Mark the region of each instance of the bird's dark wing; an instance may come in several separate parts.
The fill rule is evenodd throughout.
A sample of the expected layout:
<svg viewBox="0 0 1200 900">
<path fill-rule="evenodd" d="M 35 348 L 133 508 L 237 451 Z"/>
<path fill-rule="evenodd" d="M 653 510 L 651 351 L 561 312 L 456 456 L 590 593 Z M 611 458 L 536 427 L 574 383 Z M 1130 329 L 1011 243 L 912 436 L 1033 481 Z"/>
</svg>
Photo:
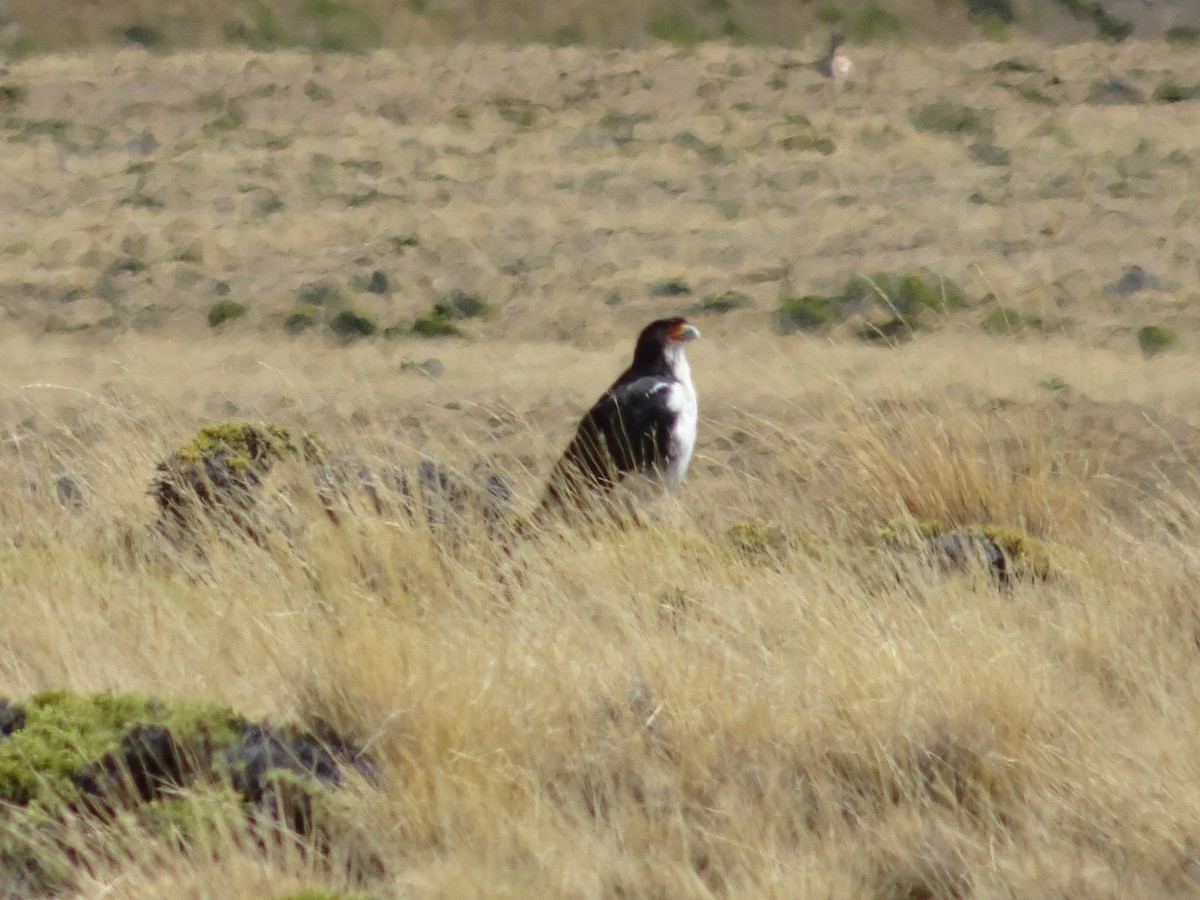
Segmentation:
<svg viewBox="0 0 1200 900">
<path fill-rule="evenodd" d="M 677 415 L 668 401 L 676 382 L 659 376 L 647 376 L 615 384 L 584 416 L 575 435 L 551 475 L 551 486 L 561 485 L 574 493 L 584 486 L 603 490 L 612 488 L 624 473 L 643 472 L 664 464 L 670 439 L 670 432 Z"/>
</svg>

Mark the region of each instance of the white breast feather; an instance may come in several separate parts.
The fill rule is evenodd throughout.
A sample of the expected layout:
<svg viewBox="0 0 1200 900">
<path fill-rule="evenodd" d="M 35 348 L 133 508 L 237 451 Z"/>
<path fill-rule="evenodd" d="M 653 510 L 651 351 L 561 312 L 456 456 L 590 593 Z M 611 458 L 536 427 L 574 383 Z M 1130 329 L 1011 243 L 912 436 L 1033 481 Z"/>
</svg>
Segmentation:
<svg viewBox="0 0 1200 900">
<path fill-rule="evenodd" d="M 674 374 L 679 382 L 672 384 L 665 402 L 676 418 L 670 436 L 667 468 L 663 478 L 668 489 L 673 489 L 681 483 L 686 473 L 695 445 L 698 415 L 698 399 L 690 374 L 690 367 L 680 352 L 674 362 Z"/>
</svg>

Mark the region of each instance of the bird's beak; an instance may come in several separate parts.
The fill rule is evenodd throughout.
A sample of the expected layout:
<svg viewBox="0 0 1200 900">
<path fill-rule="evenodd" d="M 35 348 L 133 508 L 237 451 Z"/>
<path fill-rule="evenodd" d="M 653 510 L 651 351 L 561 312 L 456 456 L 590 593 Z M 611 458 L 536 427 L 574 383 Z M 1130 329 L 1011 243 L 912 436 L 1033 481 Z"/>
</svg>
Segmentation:
<svg viewBox="0 0 1200 900">
<path fill-rule="evenodd" d="M 697 328 L 689 324 L 680 324 L 671 335 L 671 339 L 675 341 L 684 342 L 690 341 L 701 337 L 701 332 Z"/>
</svg>

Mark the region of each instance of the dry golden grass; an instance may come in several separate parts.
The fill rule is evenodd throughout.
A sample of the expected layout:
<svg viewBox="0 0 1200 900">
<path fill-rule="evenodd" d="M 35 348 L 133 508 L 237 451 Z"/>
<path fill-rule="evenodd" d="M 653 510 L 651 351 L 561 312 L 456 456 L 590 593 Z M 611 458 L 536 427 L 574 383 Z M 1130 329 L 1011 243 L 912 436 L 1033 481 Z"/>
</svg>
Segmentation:
<svg viewBox="0 0 1200 900">
<path fill-rule="evenodd" d="M 0 694 L 19 699 L 44 688 L 117 689 L 222 701 L 251 716 L 331 721 L 380 759 L 383 785 L 348 790 L 347 828 L 325 857 L 286 846 L 263 853 L 236 822 L 185 851 L 79 823 L 78 897 L 268 897 L 314 887 L 376 896 L 1191 897 L 1200 879 L 1200 808 L 1194 735 L 1200 726 L 1198 413 L 1195 211 L 1200 106 L 1084 104 L 1098 67 L 1155 85 L 1154 46 L 1062 48 L 1038 63 L 1062 79 L 1053 106 L 1021 100 L 989 66 L 1023 47 L 866 56 L 861 79 L 838 91 L 793 68 L 787 91 L 768 88 L 786 53 L 704 47 L 689 55 L 469 48 L 353 59 L 291 54 L 30 58 L 4 76 L 29 88 L 1 158 L 0 285 L 12 322 L 1 342 Z M 423 453 L 465 472 L 480 458 L 505 471 L 526 511 L 580 411 L 620 368 L 643 321 L 731 288 L 747 292 L 754 307 L 697 319 L 705 337 L 689 351 L 703 409 L 697 458 L 679 496 L 656 503 L 641 528 L 546 534 L 501 550 L 479 533 L 452 547 L 423 526 L 362 513 L 331 524 L 294 470 L 268 483 L 264 500 L 288 512 L 263 544 L 210 542 L 204 561 L 169 552 L 151 532 L 153 464 L 211 419 L 262 418 L 320 432 L 335 449 L 412 463 Z M 938 327 L 894 347 L 865 346 L 843 325 L 824 336 L 775 335 L 768 316 L 781 294 L 833 289 L 857 272 L 912 271 L 925 265 L 1023 312 L 1071 318 L 1067 330 L 992 337 L 978 328 L 986 304 L 936 318 Z M 879 533 L 894 519 L 1014 525 L 1048 541 L 1053 577 L 999 588 L 981 572 L 942 573 L 880 548 Z M 374 339 L 344 345 L 316 332 L 289 338 L 280 326 L 301 285 L 323 278 L 384 325 L 405 324 L 456 289 L 484 295 L 494 314 L 464 322 L 469 340 Z M 997 110 L 995 140 L 1014 153 L 1008 168 L 972 163 L 961 140 L 913 131 L 909 109 L 942 96 Z M 787 114 L 803 112 L 837 144 L 831 156 L 781 150 Z M 726 533 L 732 524 L 762 519 L 791 539 L 767 554 L 742 553 Z M 1181 348 L 1143 359 L 1132 332 L 1151 320 L 1175 327 Z M 203 322 L 219 279 L 251 311 L 213 332 Z M 1121 298 L 1102 291 L 1135 262 L 1163 280 L 1164 289 Z M 83 487 L 80 509 L 59 503 L 53 476 L 68 468 Z M 496 112 L 498 95 L 531 102 L 533 122 L 513 122 Z M 687 280 L 696 297 L 650 297 L 647 287 L 669 277 Z M 386 270 L 390 294 L 356 292 L 352 275 Z M 433 355 L 445 365 L 441 379 L 425 378 L 400 362 Z M 1200 81 L 1200 55 L 1175 60 L 1177 81 Z M 149 127 L 160 146 L 140 155 L 125 144 Z M 204 131 L 234 101 L 246 122 Z M 385 100 L 399 103 L 405 123 L 375 115 Z M 333 92 L 328 104 L 304 95 L 309 79 Z M 727 155 L 697 153 L 685 130 Z M 117 259 L 137 259 L 139 271 L 110 272 Z M 48 136 L 27 122 L 66 121 Z M 389 237 L 417 236 L 399 255 Z M 263 190 L 284 203 L 264 213 Z"/>
</svg>

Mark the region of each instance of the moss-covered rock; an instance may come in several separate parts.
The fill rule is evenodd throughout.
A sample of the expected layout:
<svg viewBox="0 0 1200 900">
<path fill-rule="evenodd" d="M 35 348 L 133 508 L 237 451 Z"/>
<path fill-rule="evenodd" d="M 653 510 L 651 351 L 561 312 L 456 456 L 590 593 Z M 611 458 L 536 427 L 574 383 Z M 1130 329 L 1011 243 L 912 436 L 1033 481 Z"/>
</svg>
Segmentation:
<svg viewBox="0 0 1200 900">
<path fill-rule="evenodd" d="M 272 424 L 230 421 L 204 426 L 185 444 L 158 464 L 151 491 L 160 512 L 159 526 L 173 536 L 189 529 L 198 514 L 254 535 L 256 531 L 253 521 L 256 490 L 275 463 L 284 458 L 296 458 L 315 464 L 325 456 L 325 448 L 315 436 Z"/>
<path fill-rule="evenodd" d="M 943 567 L 964 568 L 972 564 L 982 563 L 1000 583 L 1008 583 L 1014 579 L 1045 580 L 1051 573 L 1051 553 L 1045 542 L 1014 526 L 993 524 L 979 525 L 955 525 L 937 520 L 919 521 L 899 520 L 888 524 L 881 532 L 881 543 L 892 549 L 921 551 Z"/>
<path fill-rule="evenodd" d="M 49 690 L 18 704 L 0 701 L 0 894 L 11 896 L 50 893 L 68 886 L 71 868 L 53 866 L 57 842 L 69 820 L 88 817 L 97 827 L 72 830 L 103 842 L 102 827 L 122 813 L 123 828 L 133 823 L 153 834 L 185 842 L 217 827 L 217 819 L 239 816 L 308 837 L 329 822 L 330 798 L 351 770 L 372 782 L 379 777 L 374 763 L 346 740 L 328 731 L 250 723 L 221 704 L 161 701 L 138 694 L 102 693 L 85 695 Z"/>
<path fill-rule="evenodd" d="M 454 536 L 471 522 L 480 524 L 494 537 L 505 535 L 515 526 L 511 519 L 511 489 L 502 475 L 493 471 L 477 471 L 469 475 L 454 472 L 428 458 L 420 460 L 415 470 L 398 464 L 369 465 L 350 455 L 323 464 L 315 473 L 317 489 L 330 519 L 336 523 L 365 505 L 376 514 L 392 518 L 401 516 L 414 523 L 423 520 L 434 533 Z"/>
</svg>

